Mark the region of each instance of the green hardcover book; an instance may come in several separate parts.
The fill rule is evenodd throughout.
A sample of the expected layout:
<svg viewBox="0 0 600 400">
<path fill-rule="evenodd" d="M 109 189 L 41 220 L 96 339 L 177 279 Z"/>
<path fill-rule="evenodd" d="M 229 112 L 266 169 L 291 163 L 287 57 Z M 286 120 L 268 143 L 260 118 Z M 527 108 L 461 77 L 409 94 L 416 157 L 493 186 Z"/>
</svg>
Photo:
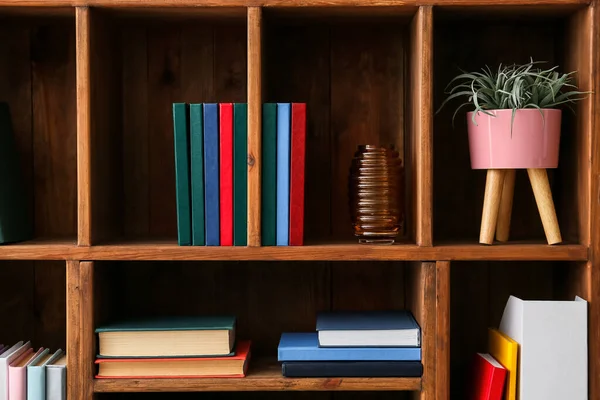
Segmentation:
<svg viewBox="0 0 600 400">
<path fill-rule="evenodd" d="M 203 117 L 202 104 L 190 104 L 190 108 L 191 164 L 190 168 L 191 174 L 191 190 L 192 212 L 192 244 L 195 246 L 205 246 L 205 217 L 204 194 L 204 178 Z"/>
<path fill-rule="evenodd" d="M 190 173 L 189 152 L 190 148 L 189 141 L 189 106 L 185 103 L 173 103 L 174 140 L 175 166 L 177 212 L 178 234 L 178 244 L 181 246 L 191 245 L 192 241 L 191 234 Z"/>
<path fill-rule="evenodd" d="M 276 140 L 277 126 L 276 121 L 277 107 L 276 103 L 265 103 L 263 106 L 262 131 L 262 171 L 261 194 L 262 198 L 261 223 L 261 239 L 263 246 L 276 246 Z"/>
<path fill-rule="evenodd" d="M 186 357 L 209 356 L 222 356 L 231 354 L 235 343 L 236 320 L 235 316 L 227 315 L 216 315 L 212 316 L 183 316 L 161 317 L 134 319 L 107 324 L 96 328 L 99 338 L 99 356 L 103 358 L 120 357 Z"/>
<path fill-rule="evenodd" d="M 0 103 L 0 243 L 10 243 L 33 239 L 33 226 L 32 215 L 27 208 L 28 202 L 25 195 L 24 183 L 15 141 L 9 106 L 5 103 Z"/>
<path fill-rule="evenodd" d="M 243 103 L 234 103 L 234 154 L 233 158 L 234 166 L 234 205 L 234 246 L 247 246 L 247 179 L 248 175 L 247 164 L 247 104 Z"/>
</svg>

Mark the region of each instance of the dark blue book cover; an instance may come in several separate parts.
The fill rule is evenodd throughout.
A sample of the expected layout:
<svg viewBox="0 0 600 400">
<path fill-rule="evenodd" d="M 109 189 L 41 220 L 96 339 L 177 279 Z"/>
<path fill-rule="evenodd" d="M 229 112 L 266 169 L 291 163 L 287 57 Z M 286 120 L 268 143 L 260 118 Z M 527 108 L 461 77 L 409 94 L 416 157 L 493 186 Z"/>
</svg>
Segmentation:
<svg viewBox="0 0 600 400">
<path fill-rule="evenodd" d="M 206 103 L 203 108 L 204 114 L 204 161 L 205 183 L 205 217 L 206 231 L 205 238 L 207 246 L 220 246 L 219 182 L 219 136 L 218 113 L 218 105 L 215 103 Z"/>
<path fill-rule="evenodd" d="M 205 246 L 205 223 L 204 218 L 205 214 L 204 199 L 204 146 L 202 108 L 202 104 L 190 104 L 190 112 L 191 162 L 190 164 L 191 178 L 192 216 L 192 244 L 195 246 Z"/>
<path fill-rule="evenodd" d="M 363 347 L 350 347 L 346 348 L 338 347 L 320 347 L 316 331 L 306 333 L 282 333 L 278 349 L 278 361 L 421 361 L 421 347 L 397 347 L 393 348 Z"/>
<path fill-rule="evenodd" d="M 290 117 L 291 107 L 291 103 L 277 103 L 277 145 L 276 198 L 276 246 L 289 246 L 289 217 L 290 183 L 290 137 L 291 121 Z"/>
<path fill-rule="evenodd" d="M 282 375 L 286 377 L 421 377 L 423 372 L 423 364 L 419 361 L 313 361 L 300 361 L 296 362 L 282 362 Z"/>
</svg>

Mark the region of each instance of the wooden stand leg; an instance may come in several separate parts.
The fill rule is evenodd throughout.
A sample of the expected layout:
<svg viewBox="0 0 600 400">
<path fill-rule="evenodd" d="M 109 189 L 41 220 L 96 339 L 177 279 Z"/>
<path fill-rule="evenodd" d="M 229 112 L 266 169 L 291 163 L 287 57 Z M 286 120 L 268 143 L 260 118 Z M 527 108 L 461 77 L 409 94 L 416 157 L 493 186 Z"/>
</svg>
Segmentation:
<svg viewBox="0 0 600 400">
<path fill-rule="evenodd" d="M 501 198 L 499 208 L 496 230 L 496 240 L 503 242 L 508 241 L 510 228 L 511 216 L 514 192 L 515 170 L 505 170 L 504 179 Z"/>
<path fill-rule="evenodd" d="M 546 170 L 544 169 L 527 169 L 528 173 L 544 229 L 548 244 L 556 244 L 562 242 L 561 236 L 556 214 L 549 183 Z"/>
<path fill-rule="evenodd" d="M 491 169 L 487 172 L 486 184 L 483 208 L 479 243 L 492 245 L 496 226 L 504 178 L 505 170 Z"/>
</svg>

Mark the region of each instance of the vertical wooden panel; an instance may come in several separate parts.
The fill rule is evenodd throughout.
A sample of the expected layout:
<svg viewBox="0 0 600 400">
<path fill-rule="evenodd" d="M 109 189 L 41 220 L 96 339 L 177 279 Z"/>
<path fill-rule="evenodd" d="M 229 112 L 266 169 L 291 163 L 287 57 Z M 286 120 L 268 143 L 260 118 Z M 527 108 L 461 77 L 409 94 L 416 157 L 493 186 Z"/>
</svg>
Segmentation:
<svg viewBox="0 0 600 400">
<path fill-rule="evenodd" d="M 67 293 L 66 298 L 67 311 L 66 328 L 67 330 L 66 335 L 67 341 L 66 345 L 67 363 L 67 396 L 68 400 L 77 400 L 90 399 L 84 395 L 83 386 L 85 382 L 85 378 L 81 376 L 82 361 L 84 361 L 82 350 L 82 329 L 83 325 L 81 303 L 83 297 L 89 294 L 85 288 L 80 287 L 80 263 L 77 261 L 67 261 L 66 266 Z M 91 315 L 86 315 L 87 318 L 91 318 Z"/>
<path fill-rule="evenodd" d="M 248 246 L 260 246 L 261 242 L 261 145 L 262 119 L 262 83 L 261 78 L 262 56 L 262 9 L 258 7 L 248 7 L 247 31 L 248 55 L 247 81 L 248 89 L 247 97 L 248 109 Z"/>
<path fill-rule="evenodd" d="M 340 26 L 334 25 L 331 29 L 331 69 L 330 73 L 331 101 L 330 111 L 331 157 L 332 169 L 330 186 L 331 196 L 331 227 L 333 240 L 354 240 L 348 203 L 348 176 L 352 159 L 359 144 L 394 145 L 399 151 L 403 151 L 404 130 L 403 83 L 403 60 L 405 32 L 401 24 L 372 24 L 367 22 L 356 29 L 346 24 Z"/>
<path fill-rule="evenodd" d="M 440 261 L 436 263 L 436 351 L 435 364 L 436 362 L 436 400 L 445 400 L 450 399 L 450 345 L 451 341 L 450 330 L 450 300 L 451 294 L 450 271 L 450 262 L 446 261 Z"/>
<path fill-rule="evenodd" d="M 411 149 L 413 165 L 411 175 L 413 225 L 412 229 L 416 243 L 422 246 L 432 246 L 432 182 L 433 172 L 432 153 L 433 149 L 432 138 L 432 102 L 433 68 L 432 64 L 433 56 L 433 15 L 431 6 L 421 6 L 414 18 L 411 26 L 410 81 L 410 89 L 409 96 L 412 106 L 410 120 Z"/>
<path fill-rule="evenodd" d="M 307 106 L 306 154 L 307 160 L 305 167 L 306 184 L 305 189 L 305 216 L 304 227 L 305 243 L 321 243 L 331 240 L 332 231 L 331 226 L 331 197 L 332 149 L 330 125 L 330 105 L 331 101 L 330 84 L 330 27 L 318 25 L 314 26 L 280 25 L 268 26 L 265 42 L 265 65 L 263 71 L 266 91 L 264 95 L 265 102 L 283 102 L 290 101 L 305 102 Z"/>
<path fill-rule="evenodd" d="M 88 7 L 76 7 L 76 79 L 77 101 L 77 175 L 78 197 L 78 245 L 87 246 L 91 245 L 91 233 L 92 229 L 91 222 L 92 214 L 91 183 L 91 115 L 90 68 L 90 11 Z"/>
<path fill-rule="evenodd" d="M 432 262 L 412 262 L 407 271 L 407 284 L 410 291 L 407 291 L 407 306 L 412 312 L 421 328 L 422 334 L 422 340 L 421 344 L 422 352 L 423 373 L 422 380 L 422 388 L 421 392 L 415 394 L 415 398 L 422 400 L 436 400 L 436 370 L 437 366 L 436 353 L 436 301 L 436 263 Z"/>
<path fill-rule="evenodd" d="M 150 196 L 149 155 L 149 134 L 148 102 L 149 97 L 148 86 L 147 37 L 146 30 L 133 25 L 122 29 L 120 36 L 123 63 L 122 74 L 122 102 L 123 106 L 122 131 L 123 146 L 121 156 L 123 160 L 123 222 L 122 233 L 127 236 L 142 237 L 149 235 Z"/>
<path fill-rule="evenodd" d="M 93 399 L 93 382 L 95 370 L 94 362 L 97 351 L 95 338 L 94 289 L 94 262 L 88 261 L 79 263 L 80 278 L 79 279 L 79 289 L 81 292 L 78 317 L 80 337 L 80 349 L 78 352 L 78 378 L 81 382 L 80 390 L 81 395 L 80 399 Z"/>
</svg>

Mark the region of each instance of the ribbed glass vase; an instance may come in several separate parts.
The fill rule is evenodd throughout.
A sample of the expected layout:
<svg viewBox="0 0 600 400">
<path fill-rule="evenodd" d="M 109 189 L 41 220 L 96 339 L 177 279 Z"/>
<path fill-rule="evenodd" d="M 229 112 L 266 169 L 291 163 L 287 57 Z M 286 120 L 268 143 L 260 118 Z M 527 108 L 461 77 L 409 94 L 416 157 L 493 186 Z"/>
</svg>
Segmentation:
<svg viewBox="0 0 600 400">
<path fill-rule="evenodd" d="M 351 218 L 354 234 L 360 243 L 393 244 L 401 231 L 403 226 L 404 192 L 404 168 L 398 152 L 394 148 L 372 145 L 359 145 L 352 160 L 349 177 L 349 201 Z"/>
</svg>

